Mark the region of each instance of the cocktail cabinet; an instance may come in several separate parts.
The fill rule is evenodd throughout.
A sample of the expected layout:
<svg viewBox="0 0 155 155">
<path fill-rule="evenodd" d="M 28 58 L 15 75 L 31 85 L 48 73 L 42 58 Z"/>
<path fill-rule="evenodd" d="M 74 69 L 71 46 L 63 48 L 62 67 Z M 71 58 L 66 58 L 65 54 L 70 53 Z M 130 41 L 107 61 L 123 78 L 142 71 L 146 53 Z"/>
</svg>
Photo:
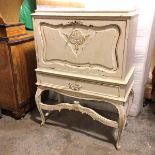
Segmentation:
<svg viewBox="0 0 155 155">
<path fill-rule="evenodd" d="M 51 10 L 49 11 L 37 10 L 33 15 L 34 28 L 37 58 L 37 67 L 36 71 L 37 77 L 37 82 L 36 103 L 42 119 L 42 126 L 45 122 L 45 118 L 43 110 L 49 111 L 66 109 L 78 111 L 87 114 L 95 120 L 111 127 L 118 128 L 118 136 L 116 142 L 116 148 L 120 148 L 120 138 L 126 123 L 128 111 L 132 101 L 133 95 L 132 89 L 133 85 L 134 63 L 133 64 L 134 52 L 134 47 L 136 31 L 137 15 L 136 10 L 129 10 L 123 11 L 119 10 L 115 11 L 103 11 L 75 10 L 77 11 L 55 10 Z M 99 101 L 101 105 L 104 101 L 115 106 L 118 111 L 119 116 L 118 121 L 105 118 L 92 109 L 81 105 L 79 99 L 90 100 Z M 59 100 L 59 104 L 50 105 L 41 102 L 41 93 L 45 90 L 52 90 L 58 94 Z M 61 97 L 63 95 L 75 98 L 74 104 L 68 103 L 64 103 Z M 126 109 L 126 104 L 128 105 Z"/>
</svg>

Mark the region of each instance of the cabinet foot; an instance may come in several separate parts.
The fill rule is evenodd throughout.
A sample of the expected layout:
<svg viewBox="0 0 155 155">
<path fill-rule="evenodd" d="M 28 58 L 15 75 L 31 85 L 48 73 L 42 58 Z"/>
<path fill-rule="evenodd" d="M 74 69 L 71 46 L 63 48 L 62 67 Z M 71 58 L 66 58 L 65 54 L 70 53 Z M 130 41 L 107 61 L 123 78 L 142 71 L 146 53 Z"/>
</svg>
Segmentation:
<svg viewBox="0 0 155 155">
<path fill-rule="evenodd" d="M 117 141 L 116 145 L 116 149 L 119 150 L 120 150 L 121 146 Z"/>
<path fill-rule="evenodd" d="M 45 121 L 42 121 L 40 125 L 41 127 L 45 125 Z"/>
</svg>

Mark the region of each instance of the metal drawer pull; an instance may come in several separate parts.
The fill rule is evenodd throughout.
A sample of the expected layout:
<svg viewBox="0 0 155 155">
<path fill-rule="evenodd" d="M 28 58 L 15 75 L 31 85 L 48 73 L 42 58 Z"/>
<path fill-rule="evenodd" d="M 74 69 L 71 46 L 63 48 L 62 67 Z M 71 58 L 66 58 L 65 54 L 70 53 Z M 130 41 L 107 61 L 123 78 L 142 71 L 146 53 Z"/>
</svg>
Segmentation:
<svg viewBox="0 0 155 155">
<path fill-rule="evenodd" d="M 75 91 L 80 91 L 80 90 L 82 86 L 80 84 L 74 83 L 69 83 L 68 86 L 69 84 L 69 88 Z"/>
</svg>

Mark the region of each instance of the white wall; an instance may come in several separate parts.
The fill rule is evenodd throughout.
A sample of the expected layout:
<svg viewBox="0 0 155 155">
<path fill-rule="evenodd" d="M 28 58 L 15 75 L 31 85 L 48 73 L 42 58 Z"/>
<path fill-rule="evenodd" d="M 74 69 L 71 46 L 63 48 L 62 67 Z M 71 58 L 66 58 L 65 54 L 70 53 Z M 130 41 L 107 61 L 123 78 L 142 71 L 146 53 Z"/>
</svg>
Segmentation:
<svg viewBox="0 0 155 155">
<path fill-rule="evenodd" d="M 133 104 L 130 111 L 130 115 L 132 116 L 136 116 L 140 111 L 142 107 L 143 103 L 144 88 L 148 74 L 149 67 L 151 56 L 153 46 L 154 42 L 155 35 L 155 29 L 151 29 L 154 27 L 152 27 L 154 20 L 154 10 L 155 6 L 153 2 L 154 1 L 142 0 L 137 0 L 136 3 L 137 3 L 137 7 L 139 11 L 138 24 L 137 30 L 137 34 L 135 50 L 135 72 L 134 79 L 135 83 L 134 84 L 134 88 L 135 96 Z"/>
</svg>

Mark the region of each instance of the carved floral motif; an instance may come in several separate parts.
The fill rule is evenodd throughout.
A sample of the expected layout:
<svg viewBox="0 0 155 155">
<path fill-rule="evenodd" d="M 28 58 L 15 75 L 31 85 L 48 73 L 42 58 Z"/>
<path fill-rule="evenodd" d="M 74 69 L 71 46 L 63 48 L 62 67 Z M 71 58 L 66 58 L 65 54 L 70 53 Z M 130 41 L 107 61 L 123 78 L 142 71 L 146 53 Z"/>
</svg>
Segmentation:
<svg viewBox="0 0 155 155">
<path fill-rule="evenodd" d="M 67 39 L 67 43 L 68 43 L 74 46 L 74 50 L 77 56 L 79 54 L 78 50 L 79 52 L 79 47 L 84 44 L 87 39 L 89 36 L 89 35 L 84 36 L 82 32 L 76 29 L 74 30 L 68 35 L 69 34 L 64 34 Z"/>
</svg>

